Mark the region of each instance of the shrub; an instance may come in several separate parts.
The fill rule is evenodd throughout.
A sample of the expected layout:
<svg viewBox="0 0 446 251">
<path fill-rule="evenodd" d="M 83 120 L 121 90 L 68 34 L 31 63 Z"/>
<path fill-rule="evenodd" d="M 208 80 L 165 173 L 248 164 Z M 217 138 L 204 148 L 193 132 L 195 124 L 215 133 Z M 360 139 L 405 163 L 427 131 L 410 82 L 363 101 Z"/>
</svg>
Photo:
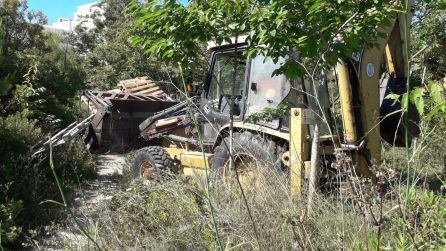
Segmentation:
<svg viewBox="0 0 446 251">
<path fill-rule="evenodd" d="M 4 245 L 9 245 L 15 243 L 19 237 L 21 235 L 22 231 L 21 227 L 17 226 L 15 222 L 22 210 L 22 203 L 19 201 L 12 201 L 7 204 L 0 204 L 0 229 L 1 245 L 6 244 Z"/>
<path fill-rule="evenodd" d="M 0 163 L 0 217 L 2 228 L 1 234 L 2 244 L 12 247 L 17 247 L 32 230 L 58 219 L 63 215 L 59 207 L 49 204 L 40 204 L 47 199 L 60 201 L 60 196 L 50 168 L 48 159 L 44 156 L 32 158 L 30 154 L 31 147 L 40 141 L 45 139 L 44 135 L 38 126 L 36 120 L 29 119 L 25 108 L 24 112 L 14 114 L 4 118 L 0 117 L 0 155 L 3 159 Z M 66 146 L 55 149 L 54 156 L 57 172 L 68 192 L 84 180 L 92 178 L 94 174 L 94 159 L 83 146 L 82 141 L 75 141 Z"/>
<path fill-rule="evenodd" d="M 400 232 L 405 230 L 410 233 L 411 238 L 413 242 L 411 248 L 423 250 L 432 250 L 439 247 L 446 247 L 446 197 L 443 195 L 433 194 L 435 193 L 422 189 L 424 190 L 412 190 L 407 199 L 407 210 L 408 214 L 407 218 L 407 222 L 398 222 L 402 225 L 400 228 Z"/>
</svg>

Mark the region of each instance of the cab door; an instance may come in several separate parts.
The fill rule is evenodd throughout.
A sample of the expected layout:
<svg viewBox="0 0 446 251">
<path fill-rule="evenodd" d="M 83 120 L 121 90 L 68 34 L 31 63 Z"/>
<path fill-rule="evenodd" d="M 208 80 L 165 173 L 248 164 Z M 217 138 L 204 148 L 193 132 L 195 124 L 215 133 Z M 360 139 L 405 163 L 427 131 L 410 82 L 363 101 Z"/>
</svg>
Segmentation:
<svg viewBox="0 0 446 251">
<path fill-rule="evenodd" d="M 229 123 L 231 102 L 234 100 L 234 121 L 240 121 L 244 113 L 244 103 L 246 95 L 247 60 L 243 55 L 241 50 L 236 53 L 232 50 L 227 50 L 212 53 L 212 61 L 211 66 L 207 80 L 205 84 L 205 90 L 201 104 L 201 110 L 204 116 L 200 126 L 205 139 L 209 143 L 213 143 L 218 134 L 218 130 L 225 124 Z M 234 72 L 236 76 L 234 84 Z"/>
<path fill-rule="evenodd" d="M 290 84 L 284 75 L 273 75 L 273 72 L 279 68 L 285 61 L 284 57 L 280 59 L 275 64 L 272 60 L 261 56 L 257 56 L 250 61 L 249 83 L 247 89 L 246 112 L 245 117 L 247 118 L 254 114 L 264 112 L 265 108 L 276 109 L 283 101 L 290 91 Z M 272 121 L 261 121 L 257 123 L 275 129 L 279 129 L 279 118 Z"/>
</svg>

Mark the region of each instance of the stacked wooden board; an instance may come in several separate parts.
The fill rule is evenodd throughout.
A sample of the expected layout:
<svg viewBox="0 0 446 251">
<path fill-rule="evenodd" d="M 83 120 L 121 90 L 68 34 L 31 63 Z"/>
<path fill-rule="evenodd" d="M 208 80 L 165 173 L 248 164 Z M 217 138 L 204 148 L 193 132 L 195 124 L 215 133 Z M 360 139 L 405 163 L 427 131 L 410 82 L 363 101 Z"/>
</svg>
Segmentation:
<svg viewBox="0 0 446 251">
<path fill-rule="evenodd" d="M 160 96 L 166 96 L 166 95 L 163 90 L 161 90 L 159 86 L 147 77 L 139 77 L 137 78 L 120 81 L 117 86 L 121 88 L 124 93 L 129 93 L 141 95 Z"/>
</svg>

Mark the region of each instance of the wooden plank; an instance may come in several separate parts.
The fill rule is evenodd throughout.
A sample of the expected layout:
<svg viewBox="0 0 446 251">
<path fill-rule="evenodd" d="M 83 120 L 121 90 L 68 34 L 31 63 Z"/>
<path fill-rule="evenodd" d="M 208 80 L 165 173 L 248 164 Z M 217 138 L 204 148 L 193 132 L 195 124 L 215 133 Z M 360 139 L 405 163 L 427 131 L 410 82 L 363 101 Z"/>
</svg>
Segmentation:
<svg viewBox="0 0 446 251">
<path fill-rule="evenodd" d="M 158 91 L 161 89 L 157 86 L 149 89 L 148 89 L 137 92 L 134 94 L 150 94 L 154 92 Z"/>
<path fill-rule="evenodd" d="M 134 94 L 143 95 L 152 95 L 153 92 L 157 90 L 151 90 L 153 91 L 149 90 L 142 90 L 144 91 L 140 91 Z"/>
<path fill-rule="evenodd" d="M 136 99 L 141 99 L 142 97 L 151 95 L 156 96 L 154 95 L 158 96 L 157 100 L 158 100 L 160 96 L 164 96 L 166 95 L 163 90 L 161 90 L 159 86 L 154 82 L 147 77 L 142 77 L 138 78 L 120 81 L 116 86 L 121 87 L 124 93 L 129 93 L 138 95 L 142 95 Z"/>
<path fill-rule="evenodd" d="M 159 91 L 154 92 L 150 95 L 154 95 L 156 96 L 159 95 L 157 96 L 162 95 L 166 95 L 163 90 L 159 90 Z"/>
<path fill-rule="evenodd" d="M 145 84 L 153 83 L 153 81 L 149 80 L 143 80 L 139 81 L 135 81 L 123 84 L 120 85 L 125 87 L 123 88 L 130 88 L 138 86 Z"/>
<path fill-rule="evenodd" d="M 131 88 L 125 88 L 131 92 L 135 92 L 147 89 L 154 87 L 160 88 L 155 84 L 153 83 L 149 83 L 151 84 L 147 84 Z"/>
</svg>

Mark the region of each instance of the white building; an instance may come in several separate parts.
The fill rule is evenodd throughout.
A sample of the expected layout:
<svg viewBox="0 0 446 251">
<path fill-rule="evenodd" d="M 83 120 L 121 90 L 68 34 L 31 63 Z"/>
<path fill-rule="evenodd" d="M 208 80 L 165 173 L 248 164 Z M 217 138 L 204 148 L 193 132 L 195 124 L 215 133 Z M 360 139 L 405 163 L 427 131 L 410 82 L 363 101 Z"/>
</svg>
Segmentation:
<svg viewBox="0 0 446 251">
<path fill-rule="evenodd" d="M 78 6 L 77 10 L 74 14 L 73 18 L 70 19 L 66 18 L 59 18 L 58 21 L 49 26 L 45 27 L 50 30 L 57 31 L 73 31 L 76 26 L 82 23 L 82 25 L 88 29 L 90 29 L 94 27 L 93 19 L 88 17 L 89 16 L 95 13 L 103 14 L 103 10 L 97 6 L 97 2 L 93 2 L 85 5 Z"/>
</svg>

